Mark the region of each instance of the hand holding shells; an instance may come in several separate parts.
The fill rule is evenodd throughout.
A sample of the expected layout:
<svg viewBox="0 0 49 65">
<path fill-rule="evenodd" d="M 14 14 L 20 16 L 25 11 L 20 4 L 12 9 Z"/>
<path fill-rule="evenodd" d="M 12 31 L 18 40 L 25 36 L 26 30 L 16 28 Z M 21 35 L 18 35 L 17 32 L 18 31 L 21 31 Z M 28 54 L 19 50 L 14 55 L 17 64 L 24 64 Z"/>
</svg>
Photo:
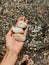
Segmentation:
<svg viewBox="0 0 49 65">
<path fill-rule="evenodd" d="M 26 25 L 28 24 L 23 21 L 19 21 L 18 26 L 19 27 L 12 27 L 12 31 L 14 32 L 13 36 L 15 40 L 20 41 L 25 41 L 26 39 L 26 35 L 25 37 L 24 32 L 23 28 L 24 29 L 28 26 Z"/>
<path fill-rule="evenodd" d="M 6 35 L 6 46 L 8 50 L 13 52 L 13 51 L 16 52 L 16 55 L 18 55 L 24 44 L 24 42 L 26 40 L 27 31 L 28 31 L 28 25 L 27 24 L 28 23 L 28 20 L 25 17 L 19 17 L 15 26 L 10 29 L 9 32 L 7 33 L 7 35 Z M 23 21 L 24 23 L 19 24 L 20 23 L 20 21 Z M 24 23 L 26 24 L 24 25 Z M 23 26 L 22 25 L 23 25 Z M 27 25 L 27 26 L 26 25 Z M 21 26 L 22 26 L 22 27 Z M 23 26 L 24 26 L 24 27 Z M 23 27 L 23 28 L 22 27 Z"/>
</svg>

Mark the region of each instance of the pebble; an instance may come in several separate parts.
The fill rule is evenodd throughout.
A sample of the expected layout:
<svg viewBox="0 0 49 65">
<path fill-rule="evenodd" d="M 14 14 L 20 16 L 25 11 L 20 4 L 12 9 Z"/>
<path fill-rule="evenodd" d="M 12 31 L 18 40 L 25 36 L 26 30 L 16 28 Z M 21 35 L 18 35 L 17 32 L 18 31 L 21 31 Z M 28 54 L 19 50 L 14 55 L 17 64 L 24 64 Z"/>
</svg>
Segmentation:
<svg viewBox="0 0 49 65">
<path fill-rule="evenodd" d="M 46 56 L 48 53 L 49 52 L 45 52 L 44 55 Z"/>
<path fill-rule="evenodd" d="M 12 31 L 15 33 L 23 33 L 24 32 L 23 29 L 16 27 L 12 27 Z"/>
<path fill-rule="evenodd" d="M 3 8 L 4 7 L 0 7 L 0 14 L 2 12 Z"/>
<path fill-rule="evenodd" d="M 29 59 L 29 54 L 28 56 L 27 54 L 22 57 L 27 60 Z"/>
<path fill-rule="evenodd" d="M 37 48 L 34 48 L 34 50 L 37 50 Z"/>
<path fill-rule="evenodd" d="M 13 1 L 16 2 L 16 0 Z"/>
<path fill-rule="evenodd" d="M 25 41 L 26 39 L 26 37 L 22 34 L 13 34 L 14 39 L 18 41 Z"/>
<path fill-rule="evenodd" d="M 8 14 L 9 13 L 8 9 L 5 9 L 3 12 L 3 14 Z"/>
<path fill-rule="evenodd" d="M 23 21 L 19 21 L 18 26 L 18 27 L 22 28 L 26 28 L 27 24 Z"/>
<path fill-rule="evenodd" d="M 33 65 L 34 63 L 35 62 L 31 59 L 28 60 L 28 65 Z"/>
</svg>

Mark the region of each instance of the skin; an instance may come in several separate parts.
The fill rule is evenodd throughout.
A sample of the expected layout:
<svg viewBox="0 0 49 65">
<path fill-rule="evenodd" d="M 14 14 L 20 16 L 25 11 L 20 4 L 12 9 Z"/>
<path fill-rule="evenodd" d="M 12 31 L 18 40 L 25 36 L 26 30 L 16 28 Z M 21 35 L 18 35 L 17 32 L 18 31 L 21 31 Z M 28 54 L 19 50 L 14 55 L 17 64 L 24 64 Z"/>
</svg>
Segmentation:
<svg viewBox="0 0 49 65">
<path fill-rule="evenodd" d="M 11 28 L 7 34 L 6 37 L 6 46 L 7 50 L 5 55 L 1 63 L 0 64 L 1 65 L 14 65 L 18 58 L 18 56 L 24 44 L 24 42 L 20 42 L 15 40 L 13 37 L 13 33 L 11 29 L 13 28 Z M 18 19 L 18 20 L 16 24 L 16 27 L 18 27 L 18 24 L 20 20 L 24 21 L 24 22 L 28 23 L 28 20 L 24 18 L 26 17 L 21 17 L 19 18 Z M 28 26 L 28 24 L 25 30 L 24 33 L 25 37 L 27 34 Z"/>
</svg>

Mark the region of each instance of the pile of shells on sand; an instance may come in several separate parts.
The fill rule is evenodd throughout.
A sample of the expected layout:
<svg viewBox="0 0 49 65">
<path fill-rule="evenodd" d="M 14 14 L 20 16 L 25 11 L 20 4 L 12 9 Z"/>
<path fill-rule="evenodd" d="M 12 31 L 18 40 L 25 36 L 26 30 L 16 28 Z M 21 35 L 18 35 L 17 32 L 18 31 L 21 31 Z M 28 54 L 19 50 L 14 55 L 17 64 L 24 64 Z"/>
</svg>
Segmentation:
<svg viewBox="0 0 49 65">
<path fill-rule="evenodd" d="M 19 21 L 18 26 L 19 27 L 12 27 L 13 35 L 14 39 L 18 41 L 25 41 L 26 40 L 26 36 L 24 36 L 24 30 L 27 26 L 27 24 L 23 21 Z"/>
</svg>

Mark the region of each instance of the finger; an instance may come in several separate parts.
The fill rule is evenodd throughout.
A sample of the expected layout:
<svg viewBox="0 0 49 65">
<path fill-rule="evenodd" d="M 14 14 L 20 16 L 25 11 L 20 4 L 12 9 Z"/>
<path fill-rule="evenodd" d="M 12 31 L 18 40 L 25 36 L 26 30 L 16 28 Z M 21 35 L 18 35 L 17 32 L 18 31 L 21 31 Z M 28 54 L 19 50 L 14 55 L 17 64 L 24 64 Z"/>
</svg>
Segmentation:
<svg viewBox="0 0 49 65">
<path fill-rule="evenodd" d="M 26 19 L 25 21 L 27 25 L 28 21 L 28 20 Z"/>
<path fill-rule="evenodd" d="M 25 16 L 23 16 L 22 19 L 23 23 L 25 20 Z"/>
<path fill-rule="evenodd" d="M 24 32 L 25 37 L 27 34 L 28 28 L 28 24 L 27 27 Z"/>
<path fill-rule="evenodd" d="M 18 23 L 20 20 L 23 21 L 25 20 L 25 16 L 21 17 L 19 17 L 18 19 Z"/>
<path fill-rule="evenodd" d="M 15 26 L 17 27 L 18 26 L 18 22 L 23 19 L 21 18 L 23 17 L 19 17 L 17 21 Z"/>
<path fill-rule="evenodd" d="M 23 20 L 22 19 L 22 17 L 19 17 L 17 21 Z"/>
<path fill-rule="evenodd" d="M 11 31 L 12 27 L 7 34 L 7 36 L 12 36 L 12 29 Z"/>
</svg>

